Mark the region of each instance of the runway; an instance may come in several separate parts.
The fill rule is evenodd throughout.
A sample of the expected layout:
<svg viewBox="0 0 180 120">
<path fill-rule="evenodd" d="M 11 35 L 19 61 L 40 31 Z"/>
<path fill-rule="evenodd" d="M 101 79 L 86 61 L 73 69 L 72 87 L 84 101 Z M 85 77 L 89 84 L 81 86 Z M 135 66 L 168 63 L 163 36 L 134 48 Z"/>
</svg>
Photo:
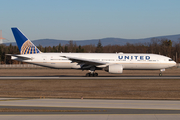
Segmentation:
<svg viewBox="0 0 180 120">
<path fill-rule="evenodd" d="M 111 100 L 89 99 L 37 99 L 15 98 L 1 98 L 0 101 L 0 110 L 6 108 L 4 112 L 0 112 L 0 118 L 3 119 L 10 119 L 12 118 L 16 120 L 17 119 L 44 119 L 46 120 L 51 118 L 51 120 L 58 119 L 73 119 L 77 120 L 86 119 L 96 119 L 100 120 L 109 119 L 107 120 L 115 119 L 130 120 L 149 119 L 153 120 L 157 119 L 161 119 L 166 120 L 171 119 L 175 120 L 180 118 L 180 101 L 162 100 Z M 20 110 L 25 110 L 25 112 L 23 112 Z M 21 111 L 22 112 L 17 112 L 18 110 Z M 10 110 L 14 110 L 13 112 Z M 30 110 L 35 110 L 33 111 Z"/>
<path fill-rule="evenodd" d="M 8 76 L 4 77 L 0 77 L 0 80 L 44 80 L 42 79 L 47 80 L 59 80 L 57 79 L 62 80 L 95 80 L 93 79 L 102 80 L 109 80 L 107 79 L 115 80 L 119 80 L 117 79 L 124 80 L 122 79 L 127 80 L 132 80 L 141 79 L 139 80 L 146 79 L 152 80 L 155 79 L 160 79 L 158 80 L 164 79 L 168 80 L 169 79 L 180 79 L 180 76 L 166 76 L 162 77 L 146 76 L 147 77 L 141 76 L 127 76 L 117 77 L 115 76 L 111 77 L 113 76 L 99 77 L 86 77 L 70 76 L 71 77 L 67 76 L 60 77 L 56 76 L 13 76 L 7 77 Z"/>
</svg>

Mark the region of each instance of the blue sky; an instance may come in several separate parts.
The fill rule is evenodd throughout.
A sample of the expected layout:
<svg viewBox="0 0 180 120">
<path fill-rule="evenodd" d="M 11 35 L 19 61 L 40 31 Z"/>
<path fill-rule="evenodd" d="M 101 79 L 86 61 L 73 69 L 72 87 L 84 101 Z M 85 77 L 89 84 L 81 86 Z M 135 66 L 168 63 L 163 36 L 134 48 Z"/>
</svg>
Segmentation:
<svg viewBox="0 0 180 120">
<path fill-rule="evenodd" d="M 3 36 L 10 41 L 15 41 L 11 31 L 10 27 L 17 27 L 31 40 L 47 38 L 66 40 L 76 40 L 95 39 L 99 39 L 109 37 L 125 38 L 130 39 L 128 38 L 134 39 L 152 37 L 166 35 L 171 35 L 180 34 L 180 0 L 0 0 L 1 7 L 0 8 L 0 28 L 3 32 Z"/>
</svg>

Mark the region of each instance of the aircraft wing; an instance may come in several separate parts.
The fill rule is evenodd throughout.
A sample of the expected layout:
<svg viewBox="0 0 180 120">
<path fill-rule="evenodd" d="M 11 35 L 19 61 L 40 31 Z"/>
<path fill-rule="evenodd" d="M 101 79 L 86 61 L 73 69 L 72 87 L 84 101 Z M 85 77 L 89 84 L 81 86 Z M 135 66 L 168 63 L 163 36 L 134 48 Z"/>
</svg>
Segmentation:
<svg viewBox="0 0 180 120">
<path fill-rule="evenodd" d="M 7 54 L 5 55 L 11 56 L 25 60 L 29 60 L 33 59 L 33 58 L 26 56 L 22 55 L 24 56 L 20 55 L 12 54 Z"/>
<path fill-rule="evenodd" d="M 59 56 L 62 57 L 67 58 L 73 62 L 77 62 L 78 64 L 82 64 L 93 65 L 97 66 L 98 65 L 105 65 L 108 63 L 104 62 L 103 62 L 95 60 L 91 60 L 83 58 L 72 57 L 66 56 Z"/>
</svg>

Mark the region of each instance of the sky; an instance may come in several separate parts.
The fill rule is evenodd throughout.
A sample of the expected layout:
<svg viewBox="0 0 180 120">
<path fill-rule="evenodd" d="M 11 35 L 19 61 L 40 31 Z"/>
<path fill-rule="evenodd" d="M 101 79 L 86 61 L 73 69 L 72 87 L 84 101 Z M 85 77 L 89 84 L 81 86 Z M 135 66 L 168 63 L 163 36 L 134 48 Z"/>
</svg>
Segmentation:
<svg viewBox="0 0 180 120">
<path fill-rule="evenodd" d="M 11 27 L 18 27 L 30 40 L 45 39 L 72 40 L 81 40 L 100 39 L 108 37 L 121 38 L 132 39 L 136 39 L 168 35 L 173 35 L 180 34 L 180 0 L 0 0 L 0 29 L 2 32 L 3 37 L 7 39 L 3 42 L 13 42 L 15 41 L 11 31 Z"/>
</svg>

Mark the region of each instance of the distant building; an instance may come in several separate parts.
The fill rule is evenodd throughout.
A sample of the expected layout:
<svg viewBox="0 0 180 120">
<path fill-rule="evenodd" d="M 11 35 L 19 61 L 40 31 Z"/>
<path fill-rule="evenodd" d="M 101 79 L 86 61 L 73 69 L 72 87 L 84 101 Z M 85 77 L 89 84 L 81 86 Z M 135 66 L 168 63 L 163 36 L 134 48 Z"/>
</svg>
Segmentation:
<svg viewBox="0 0 180 120">
<path fill-rule="evenodd" d="M 2 37 L 2 30 L 0 30 L 0 44 L 3 44 L 3 40 L 6 39 Z"/>
</svg>

